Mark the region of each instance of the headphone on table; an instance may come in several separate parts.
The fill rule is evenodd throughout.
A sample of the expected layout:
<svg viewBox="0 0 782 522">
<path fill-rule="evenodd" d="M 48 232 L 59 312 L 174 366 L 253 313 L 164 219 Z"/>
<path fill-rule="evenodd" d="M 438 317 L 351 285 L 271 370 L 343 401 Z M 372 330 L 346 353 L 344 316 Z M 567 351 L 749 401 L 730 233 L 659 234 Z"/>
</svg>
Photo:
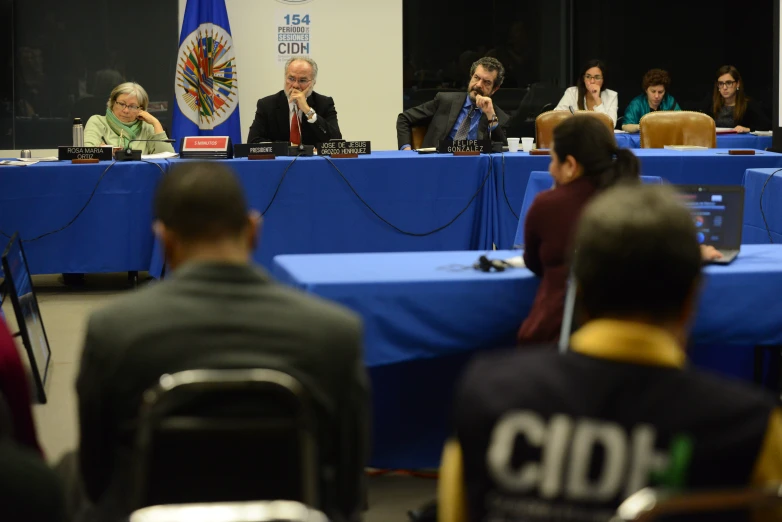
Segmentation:
<svg viewBox="0 0 782 522">
<path fill-rule="evenodd" d="M 505 261 L 496 259 L 490 260 L 485 255 L 481 255 L 478 260 L 473 266 L 474 269 L 479 270 L 483 272 L 490 272 L 493 270 L 497 272 L 503 272 L 508 265 Z"/>
</svg>

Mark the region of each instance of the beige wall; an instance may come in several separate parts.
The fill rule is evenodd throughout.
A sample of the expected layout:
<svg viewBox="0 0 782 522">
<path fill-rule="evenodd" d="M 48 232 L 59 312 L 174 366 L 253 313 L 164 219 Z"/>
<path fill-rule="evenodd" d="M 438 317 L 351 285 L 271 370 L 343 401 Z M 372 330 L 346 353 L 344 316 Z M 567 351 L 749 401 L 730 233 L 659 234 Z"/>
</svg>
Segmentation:
<svg viewBox="0 0 782 522">
<path fill-rule="evenodd" d="M 318 62 L 320 73 L 315 91 L 334 97 L 343 136 L 351 140 L 371 140 L 374 150 L 396 149 L 395 120 L 402 107 L 402 0 L 313 0 L 300 6 L 292 6 L 277 0 L 226 0 L 237 62 L 242 139 L 246 139 L 258 99 L 283 88 L 283 64 L 276 62 L 277 34 L 275 28 L 277 15 L 284 11 L 307 13 L 311 15 L 311 57 Z M 180 0 L 180 29 L 186 0 Z"/>
</svg>

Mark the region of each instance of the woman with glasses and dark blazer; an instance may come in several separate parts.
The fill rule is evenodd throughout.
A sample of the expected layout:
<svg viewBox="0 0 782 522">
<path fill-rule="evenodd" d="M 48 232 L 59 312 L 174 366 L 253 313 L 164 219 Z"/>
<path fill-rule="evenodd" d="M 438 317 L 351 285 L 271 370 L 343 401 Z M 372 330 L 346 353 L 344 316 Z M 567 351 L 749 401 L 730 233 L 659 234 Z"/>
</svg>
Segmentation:
<svg viewBox="0 0 782 522">
<path fill-rule="evenodd" d="M 738 70 L 730 65 L 724 65 L 717 70 L 712 97 L 708 106 L 703 108 L 702 112 L 710 115 L 715 121 L 717 128 L 732 128 L 738 133 L 747 133 L 753 130 L 771 130 L 771 122 L 768 116 L 763 111 L 759 103 L 752 100 L 746 96 L 742 78 Z"/>
</svg>

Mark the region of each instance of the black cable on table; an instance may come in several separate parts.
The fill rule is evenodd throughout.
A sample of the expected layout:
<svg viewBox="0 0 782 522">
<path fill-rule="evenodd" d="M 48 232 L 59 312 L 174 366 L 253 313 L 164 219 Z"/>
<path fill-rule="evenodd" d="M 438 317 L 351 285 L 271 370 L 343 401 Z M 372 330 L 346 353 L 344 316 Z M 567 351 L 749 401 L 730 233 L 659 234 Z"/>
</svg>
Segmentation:
<svg viewBox="0 0 782 522">
<path fill-rule="evenodd" d="M 761 214 L 770 243 L 774 243 L 766 218 L 763 207 L 763 196 L 767 186 L 776 173 L 782 171 L 782 169 L 778 169 L 770 174 L 763 186 L 761 191 L 759 205 L 760 203 L 760 210 Z"/>
<path fill-rule="evenodd" d="M 423 237 L 431 235 L 445 229 L 451 225 L 471 206 L 473 202 L 483 189 L 492 172 L 492 164 L 491 157 L 489 157 L 489 168 L 487 173 L 478 189 L 472 196 L 466 206 L 461 210 L 447 223 L 430 231 L 421 233 L 407 231 L 400 228 L 393 224 L 383 217 L 375 210 L 361 197 L 353 186 L 332 160 L 329 156 L 322 156 L 337 172 L 345 182 L 353 193 L 365 207 L 384 223 L 400 233 L 405 235 L 417 237 Z"/>
<path fill-rule="evenodd" d="M 33 238 L 24 240 L 22 241 L 25 243 L 33 242 L 62 231 L 68 228 L 74 223 L 87 207 L 93 198 L 101 182 L 110 169 L 118 162 L 115 159 L 103 172 L 100 176 L 87 200 L 80 210 L 76 214 L 67 224 L 59 228 L 42 234 Z M 11 240 L 11 236 L 4 231 L 0 230 L 1 235 Z"/>
<path fill-rule="evenodd" d="M 514 217 L 518 220 L 521 218 L 516 214 L 509 200 L 506 189 L 506 181 L 505 183 L 506 173 L 505 158 L 504 153 L 501 153 L 502 159 L 502 186 L 504 198 L 509 209 Z"/>
<path fill-rule="evenodd" d="M 289 170 L 297 160 L 301 154 L 297 154 L 294 158 L 288 165 L 285 169 L 278 183 L 274 193 L 270 201 L 267 206 L 263 212 L 261 212 L 261 216 L 265 216 L 271 207 L 276 198 L 278 193 L 285 178 Z"/>
</svg>

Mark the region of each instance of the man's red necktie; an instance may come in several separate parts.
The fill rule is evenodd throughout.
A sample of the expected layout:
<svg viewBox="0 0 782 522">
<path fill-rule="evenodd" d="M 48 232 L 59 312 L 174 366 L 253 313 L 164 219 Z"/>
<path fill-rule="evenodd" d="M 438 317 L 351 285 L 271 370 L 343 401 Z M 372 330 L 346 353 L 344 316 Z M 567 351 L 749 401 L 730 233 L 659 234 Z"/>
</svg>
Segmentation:
<svg viewBox="0 0 782 522">
<path fill-rule="evenodd" d="M 301 144 L 300 122 L 298 121 L 297 111 L 294 111 L 292 115 L 290 126 L 290 141 L 292 145 L 297 145 Z"/>
</svg>

